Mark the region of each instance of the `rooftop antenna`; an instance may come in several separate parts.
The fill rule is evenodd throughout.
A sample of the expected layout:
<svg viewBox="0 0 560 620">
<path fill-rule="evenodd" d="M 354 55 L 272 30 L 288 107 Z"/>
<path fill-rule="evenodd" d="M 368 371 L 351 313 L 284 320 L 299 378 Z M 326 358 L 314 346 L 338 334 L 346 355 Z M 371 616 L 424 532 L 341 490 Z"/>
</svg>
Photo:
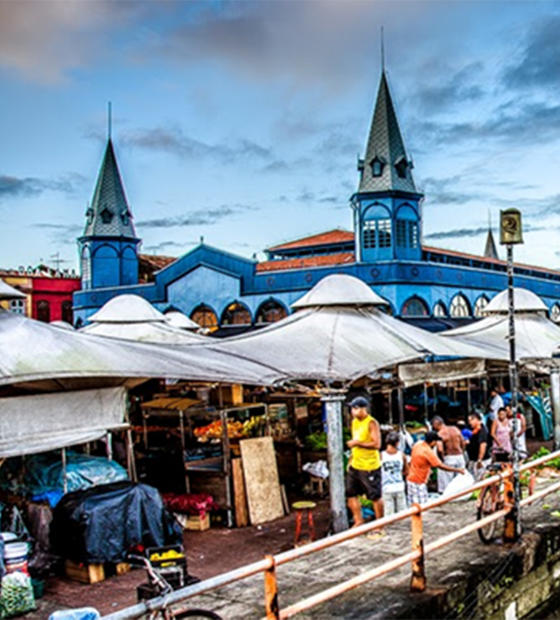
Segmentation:
<svg viewBox="0 0 560 620">
<path fill-rule="evenodd" d="M 111 140 L 112 136 L 112 104 L 109 100 L 108 105 L 108 139 Z"/>
<path fill-rule="evenodd" d="M 384 35 L 384 28 L 385 27 L 381 26 L 381 39 L 380 37 L 381 43 L 381 59 L 382 73 L 386 72 L 385 71 L 385 56 Z"/>
</svg>

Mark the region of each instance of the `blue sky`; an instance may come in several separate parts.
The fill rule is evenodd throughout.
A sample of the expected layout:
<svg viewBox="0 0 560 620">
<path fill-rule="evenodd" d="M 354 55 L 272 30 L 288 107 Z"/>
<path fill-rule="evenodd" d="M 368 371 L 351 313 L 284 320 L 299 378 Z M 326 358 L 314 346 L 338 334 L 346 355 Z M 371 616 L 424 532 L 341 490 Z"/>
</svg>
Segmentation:
<svg viewBox="0 0 560 620">
<path fill-rule="evenodd" d="M 387 72 L 418 189 L 424 190 L 424 244 L 475 253 L 483 251 L 490 213 L 496 228 L 500 208 L 519 207 L 524 216 L 525 244 L 515 250 L 520 262 L 560 267 L 560 2 L 357 1 L 347 0 L 224 2 L 22 0 L 0 3 L 0 268 L 54 261 L 57 252 L 66 268 L 77 267 L 76 238 L 83 229 L 85 212 L 93 191 L 107 136 L 107 101 L 113 102 L 113 140 L 143 252 L 179 256 L 197 244 L 201 237 L 210 244 L 248 257 L 281 242 L 337 227 L 351 229 L 350 197 L 357 186 L 356 159 L 364 150 L 380 73 L 380 28 L 384 25 Z"/>
</svg>

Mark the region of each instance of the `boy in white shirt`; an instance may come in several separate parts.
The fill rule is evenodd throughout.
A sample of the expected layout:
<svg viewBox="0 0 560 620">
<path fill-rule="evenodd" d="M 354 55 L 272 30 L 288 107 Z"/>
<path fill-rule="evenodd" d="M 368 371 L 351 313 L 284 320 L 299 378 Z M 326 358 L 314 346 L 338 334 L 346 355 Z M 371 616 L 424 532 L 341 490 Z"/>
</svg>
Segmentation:
<svg viewBox="0 0 560 620">
<path fill-rule="evenodd" d="M 398 448 L 400 438 L 398 432 L 390 432 L 386 439 L 386 449 L 381 453 L 382 461 L 382 495 L 385 508 L 385 516 L 397 513 L 406 509 L 405 479 L 408 472 L 408 464 L 405 456 Z"/>
</svg>

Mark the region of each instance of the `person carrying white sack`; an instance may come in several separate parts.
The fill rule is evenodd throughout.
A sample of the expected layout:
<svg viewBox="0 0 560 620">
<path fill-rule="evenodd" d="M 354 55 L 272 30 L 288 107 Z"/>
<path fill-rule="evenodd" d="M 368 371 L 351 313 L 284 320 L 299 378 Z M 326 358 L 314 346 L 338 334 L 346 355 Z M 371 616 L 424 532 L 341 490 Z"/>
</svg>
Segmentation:
<svg viewBox="0 0 560 620">
<path fill-rule="evenodd" d="M 437 432 L 441 439 L 437 444 L 438 453 L 443 463 L 452 467 L 461 469 L 465 469 L 466 465 L 464 456 L 465 448 L 465 441 L 458 427 L 445 424 L 443 420 L 440 416 L 436 416 L 432 420 L 431 424 L 434 431 Z M 438 469 L 438 492 L 443 493 L 449 484 L 457 474 L 455 472 Z"/>
</svg>

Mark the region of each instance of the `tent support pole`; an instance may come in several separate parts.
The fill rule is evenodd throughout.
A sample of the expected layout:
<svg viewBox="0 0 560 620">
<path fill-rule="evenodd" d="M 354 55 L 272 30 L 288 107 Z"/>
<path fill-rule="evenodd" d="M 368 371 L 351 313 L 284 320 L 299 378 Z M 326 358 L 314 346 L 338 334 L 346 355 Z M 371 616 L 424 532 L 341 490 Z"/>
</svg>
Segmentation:
<svg viewBox="0 0 560 620">
<path fill-rule="evenodd" d="M 471 384 L 470 379 L 467 379 L 467 414 L 470 414 L 472 410 L 472 401 L 471 388 Z"/>
<path fill-rule="evenodd" d="M 345 399 L 345 391 L 326 390 L 321 397 L 326 409 L 328 455 L 331 516 L 334 533 L 346 530 L 349 526 L 346 508 L 345 493 L 345 480 L 343 456 L 342 409 L 342 404 Z"/>
<path fill-rule="evenodd" d="M 425 381 L 423 385 L 424 399 L 424 416 L 427 421 L 429 419 L 428 402 L 428 397 L 429 399 L 428 393 L 428 389 L 427 384 Z"/>
<path fill-rule="evenodd" d="M 62 459 L 63 481 L 63 490 L 65 494 L 68 492 L 67 465 L 67 459 L 66 448 L 62 448 Z"/>
<path fill-rule="evenodd" d="M 398 409 L 399 415 L 399 427 L 403 427 L 405 423 L 404 401 L 403 394 L 403 390 L 400 386 L 397 390 Z"/>
<path fill-rule="evenodd" d="M 113 450 L 112 439 L 112 435 L 111 431 L 108 431 L 107 436 L 106 444 L 107 452 L 107 459 L 110 461 L 114 460 L 113 459 Z"/>
<path fill-rule="evenodd" d="M 127 451 L 128 471 L 130 479 L 134 482 L 138 482 L 136 467 L 134 451 L 132 437 L 131 429 L 127 429 L 126 433 L 127 441 Z"/>
<path fill-rule="evenodd" d="M 550 373 L 551 387 L 551 396 L 554 425 L 554 450 L 557 450 L 560 445 L 560 368 L 556 367 L 553 367 Z"/>
</svg>

